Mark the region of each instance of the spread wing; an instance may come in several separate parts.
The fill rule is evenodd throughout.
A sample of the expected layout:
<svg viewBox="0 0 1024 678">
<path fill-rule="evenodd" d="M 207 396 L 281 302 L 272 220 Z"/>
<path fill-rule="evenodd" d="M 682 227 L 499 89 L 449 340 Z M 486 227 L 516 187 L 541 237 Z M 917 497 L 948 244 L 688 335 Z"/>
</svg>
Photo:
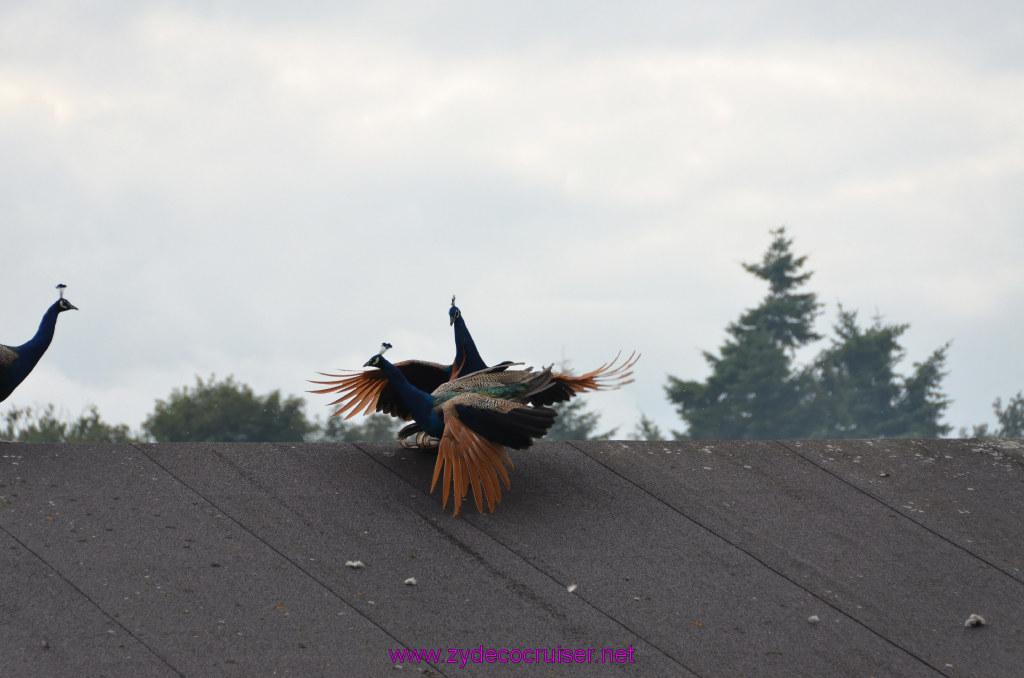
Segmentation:
<svg viewBox="0 0 1024 678">
<path fill-rule="evenodd" d="M 309 392 L 319 394 L 339 394 L 338 398 L 327 405 L 342 405 L 330 416 L 342 416 L 349 419 L 359 414 L 368 414 L 377 411 L 406 420 L 411 418 L 410 411 L 382 370 L 374 368 L 361 371 L 343 371 L 337 374 L 319 373 L 332 379 L 328 381 L 310 381 L 327 387 Z M 394 363 L 412 385 L 429 394 L 449 379 L 451 366 L 424 361 L 411 360 Z"/>
<path fill-rule="evenodd" d="M 463 393 L 449 400 L 442 406 L 445 422 L 445 430 L 441 439 L 430 492 L 436 487 L 438 478 L 442 476 L 442 507 L 447 506 L 449 492 L 453 493 L 454 515 L 458 514 L 463 499 L 471 485 L 477 510 L 482 512 L 485 499 L 491 513 L 501 498 L 501 479 L 507 489 L 511 486 L 505 465 L 511 469 L 513 465 L 504 447 L 527 448 L 534 438 L 541 437 L 553 425 L 556 413 L 548 408 L 537 408 L 476 393 Z"/>
<path fill-rule="evenodd" d="M 633 382 L 631 371 L 641 356 L 634 352 L 620 365 L 616 366 L 621 353 L 611 361 L 592 371 L 579 376 L 574 376 L 567 372 L 558 372 L 553 375 L 553 382 L 551 386 L 530 398 L 529 402 L 534 405 L 549 405 L 568 400 L 580 393 L 590 391 L 614 390 Z"/>
</svg>

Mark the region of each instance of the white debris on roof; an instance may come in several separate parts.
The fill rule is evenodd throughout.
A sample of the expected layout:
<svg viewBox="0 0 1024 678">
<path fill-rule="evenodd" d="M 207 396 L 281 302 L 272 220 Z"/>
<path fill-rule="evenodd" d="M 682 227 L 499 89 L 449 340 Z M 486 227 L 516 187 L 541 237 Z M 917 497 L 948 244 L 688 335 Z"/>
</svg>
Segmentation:
<svg viewBox="0 0 1024 678">
<path fill-rule="evenodd" d="M 986 620 L 980 615 L 972 613 L 965 622 L 964 626 L 969 628 L 972 627 L 982 626 L 987 624 Z"/>
</svg>

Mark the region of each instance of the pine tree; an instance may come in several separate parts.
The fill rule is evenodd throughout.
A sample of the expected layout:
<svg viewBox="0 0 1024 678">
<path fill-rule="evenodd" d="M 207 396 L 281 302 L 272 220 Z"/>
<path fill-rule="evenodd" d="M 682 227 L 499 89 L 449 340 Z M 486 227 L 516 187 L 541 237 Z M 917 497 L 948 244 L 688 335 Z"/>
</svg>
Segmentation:
<svg viewBox="0 0 1024 678">
<path fill-rule="evenodd" d="M 935 437 L 950 431 L 951 427 L 938 423 L 949 402 L 939 389 L 947 346 L 940 347 L 923 363 L 916 364 L 912 376 L 902 377 L 896 373 L 896 365 L 905 356 L 899 339 L 910 326 L 906 324 L 883 324 L 877 316 L 870 327 L 863 329 L 857 324 L 857 313 L 840 308 L 831 347 L 821 352 L 808 372 L 813 396 L 805 403 L 811 425 L 806 437 L 823 438 Z"/>
<path fill-rule="evenodd" d="M 552 406 L 558 414 L 554 424 L 545 436 L 543 440 L 609 440 L 616 432 L 618 427 L 601 433 L 595 433 L 600 417 L 598 413 L 586 410 L 586 402 L 581 398 L 574 398 L 570 400 L 558 403 Z"/>
<path fill-rule="evenodd" d="M 654 441 L 662 441 L 666 439 L 660 428 L 655 421 L 649 418 L 645 415 L 641 415 L 640 419 L 636 425 L 634 431 L 633 439 L 637 440 Z"/>
<path fill-rule="evenodd" d="M 1019 392 L 1007 403 L 1006 408 L 1002 408 L 1001 398 L 997 398 L 993 406 L 1000 428 L 997 435 L 1002 438 L 1019 438 L 1024 437 L 1024 392 Z"/>
<path fill-rule="evenodd" d="M 795 257 L 791 251 L 792 239 L 785 237 L 785 227 L 769 231 L 774 237 L 760 264 L 744 263 L 743 268 L 769 283 L 769 293 L 760 306 L 745 313 L 739 321 L 740 327 L 750 330 L 759 329 L 764 330 L 775 345 L 793 352 L 798 348 L 821 338 L 812 328 L 821 306 L 814 293 L 796 294 L 795 290 L 805 284 L 814 272 L 798 273 L 806 262 L 807 256 Z"/>
<path fill-rule="evenodd" d="M 727 328 L 728 338 L 717 356 L 708 352 L 703 355 L 713 370 L 707 382 L 685 381 L 669 375 L 668 396 L 688 425 L 685 436 L 694 439 L 756 439 L 798 437 L 802 425 L 797 411 L 806 389 L 804 374 L 792 374 L 791 365 L 796 350 L 819 337 L 812 328 L 820 307 L 815 294 L 795 292 L 811 278 L 812 272 L 800 272 L 807 257 L 795 257 L 791 251 L 792 240 L 785 237 L 785 228 L 770 231 L 773 239 L 761 262 L 744 264 L 744 269 L 769 283 L 769 292 L 759 306 L 748 310 Z"/>
<path fill-rule="evenodd" d="M 998 428 L 992 429 L 987 422 L 979 425 L 974 425 L 969 433 L 964 427 L 960 429 L 960 437 L 987 438 L 1019 438 L 1024 437 L 1024 392 L 1019 391 L 1003 408 L 1001 398 L 997 398 L 993 404 L 994 413 L 998 422 Z"/>
<path fill-rule="evenodd" d="M 924 362 L 914 364 L 914 371 L 912 375 L 902 379 L 902 386 L 900 396 L 894 406 L 899 418 L 901 428 L 894 436 L 921 438 L 938 437 L 949 433 L 953 427 L 939 422 L 951 401 L 941 390 L 941 382 L 946 373 L 943 369 L 949 345 L 948 343 L 933 352 Z"/>
<path fill-rule="evenodd" d="M 798 291 L 813 274 L 801 271 L 807 259 L 792 254 L 792 243 L 782 228 L 772 231 L 773 239 L 761 262 L 744 264 L 744 269 L 769 283 L 769 292 L 758 307 L 745 311 L 738 320 L 727 327 L 727 338 L 718 354 L 703 353 L 712 371 L 706 382 L 668 377 L 667 394 L 688 426 L 678 437 L 696 439 L 717 439 L 932 437 L 947 433 L 953 428 L 940 422 L 951 401 L 940 391 L 948 344 L 935 350 L 924 362 L 916 363 L 910 376 L 900 376 L 895 368 L 904 355 L 899 339 L 910 326 L 903 324 L 883 324 L 879 318 L 866 330 L 857 325 L 856 314 L 840 307 L 832 345 L 820 353 L 811 365 L 801 368 L 792 364 L 798 349 L 822 338 L 813 329 L 820 307 L 815 294 Z"/>
</svg>

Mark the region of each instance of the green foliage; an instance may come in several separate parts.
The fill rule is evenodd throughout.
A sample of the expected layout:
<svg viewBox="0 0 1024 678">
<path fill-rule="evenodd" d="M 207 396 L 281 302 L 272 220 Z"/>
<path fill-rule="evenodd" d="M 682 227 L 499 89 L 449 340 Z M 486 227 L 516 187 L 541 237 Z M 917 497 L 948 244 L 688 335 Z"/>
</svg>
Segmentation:
<svg viewBox="0 0 1024 678">
<path fill-rule="evenodd" d="M 687 437 L 691 439 L 753 439 L 794 437 L 792 413 L 799 403 L 800 388 L 790 373 L 790 358 L 782 347 L 774 342 L 768 332 L 759 328 L 734 333 L 735 339 L 727 340 L 722 348 L 720 358 L 705 352 L 705 358 L 712 367 L 712 373 L 706 383 L 680 380 L 670 375 L 666 391 L 688 425 Z"/>
<path fill-rule="evenodd" d="M 950 431 L 952 427 L 938 423 L 950 401 L 941 393 L 940 386 L 948 345 L 939 348 L 923 363 L 916 363 L 910 377 L 900 377 L 895 367 L 905 354 L 898 340 L 909 326 L 905 324 L 884 325 L 878 317 L 870 328 L 862 329 L 857 323 L 857 314 L 840 307 L 839 320 L 834 329 L 836 335 L 831 347 L 819 354 L 808 373 L 812 385 L 811 398 L 805 401 L 806 438 L 857 438 L 936 437 Z"/>
<path fill-rule="evenodd" d="M 799 428 L 792 415 L 806 390 L 803 375 L 791 373 L 792 354 L 798 348 L 820 337 L 812 329 L 820 305 L 813 293 L 796 294 L 795 290 L 807 282 L 812 274 L 799 272 L 807 257 L 795 257 L 790 250 L 793 241 L 785 237 L 784 227 L 771 231 L 773 239 L 760 264 L 744 264 L 744 268 L 769 283 L 769 293 L 758 307 L 745 311 L 738 321 L 727 326 L 728 337 L 718 356 L 705 351 L 704 356 L 713 371 L 706 383 L 679 379 L 669 374 L 666 392 L 687 424 L 686 437 L 693 439 L 752 439 L 797 437 Z"/>
<path fill-rule="evenodd" d="M 773 239 L 760 264 L 744 264 L 745 269 L 769 283 L 769 292 L 758 307 L 744 311 L 739 320 L 727 326 L 727 338 L 718 355 L 704 352 L 712 372 L 705 382 L 668 377 L 666 392 L 688 427 L 679 437 L 702 439 L 840 438 L 857 437 L 933 437 L 947 433 L 952 428 L 939 422 L 950 401 L 940 390 L 948 344 L 936 350 L 925 362 L 915 364 L 911 376 L 901 377 L 895 367 L 904 355 L 899 340 L 908 325 L 883 325 L 878 318 L 866 331 L 858 326 L 855 313 L 841 308 L 831 347 L 821 352 L 810 366 L 801 368 L 792 363 L 796 350 L 821 338 L 812 327 L 821 307 L 813 293 L 797 293 L 797 289 L 809 280 L 812 272 L 801 272 L 807 257 L 795 257 L 791 251 L 792 242 L 781 228 L 771 232 Z"/>
<path fill-rule="evenodd" d="M 86 413 L 73 422 L 62 421 L 57 415 L 54 404 L 48 404 L 41 410 L 13 408 L 4 414 L 4 428 L 0 430 L 0 438 L 25 442 L 116 443 L 126 443 L 136 440 L 125 424 L 113 425 L 103 422 L 95 405 L 91 405 Z"/>
<path fill-rule="evenodd" d="M 759 307 L 746 311 L 737 324 L 730 325 L 729 333 L 737 337 L 746 332 L 764 332 L 774 346 L 792 351 L 822 337 L 813 331 L 813 324 L 821 305 L 813 293 L 795 294 L 795 290 L 806 283 L 814 273 L 799 273 L 808 257 L 796 257 L 791 253 L 792 239 L 785 237 L 785 227 L 769 231 L 774 237 L 760 264 L 743 263 L 744 269 L 769 283 L 769 293 Z"/>
<path fill-rule="evenodd" d="M 962 427 L 959 434 L 963 437 L 986 438 L 1024 438 L 1024 392 L 1018 392 L 1003 408 L 1001 398 L 997 398 L 993 404 L 994 413 L 999 424 L 997 429 L 991 429 L 987 423 L 974 426 L 970 434 Z"/>
<path fill-rule="evenodd" d="M 633 439 L 637 440 L 656 441 L 662 441 L 666 439 L 659 426 L 651 419 L 642 414 L 634 430 Z"/>
<path fill-rule="evenodd" d="M 953 427 L 939 422 L 951 401 L 941 390 L 941 382 L 947 372 L 943 371 L 947 353 L 950 343 L 936 349 L 923 363 L 914 363 L 914 371 L 912 375 L 903 379 L 903 388 L 894 408 L 902 417 L 902 430 L 895 434 L 900 437 L 936 437 L 947 434 Z"/>
<path fill-rule="evenodd" d="M 388 415 L 374 413 L 365 418 L 360 424 L 345 420 L 340 417 L 331 417 L 321 426 L 318 421 L 315 431 L 308 436 L 306 440 L 320 442 L 384 442 L 396 440 L 398 431 L 404 422 Z"/>
<path fill-rule="evenodd" d="M 602 433 L 595 433 L 600 417 L 598 413 L 586 410 L 586 402 L 580 398 L 573 399 L 552 405 L 558 414 L 555 423 L 544 437 L 544 440 L 608 440 L 616 433 L 617 427 Z"/>
<path fill-rule="evenodd" d="M 207 383 L 197 376 L 195 386 L 174 390 L 167 400 L 157 400 L 154 411 L 142 424 L 143 430 L 157 442 L 201 441 L 206 442 L 267 442 L 302 441 L 314 428 L 304 413 L 304 400 L 295 396 L 281 397 L 280 391 L 275 390 L 263 396 L 256 396 L 249 386 L 235 382 L 231 376 L 219 383 L 212 374 Z"/>
<path fill-rule="evenodd" d="M 1018 392 L 1007 404 L 1005 409 L 1001 409 L 1001 399 L 997 398 L 993 406 L 1000 428 L 996 435 L 1002 438 L 1019 438 L 1024 437 L 1024 392 Z"/>
</svg>

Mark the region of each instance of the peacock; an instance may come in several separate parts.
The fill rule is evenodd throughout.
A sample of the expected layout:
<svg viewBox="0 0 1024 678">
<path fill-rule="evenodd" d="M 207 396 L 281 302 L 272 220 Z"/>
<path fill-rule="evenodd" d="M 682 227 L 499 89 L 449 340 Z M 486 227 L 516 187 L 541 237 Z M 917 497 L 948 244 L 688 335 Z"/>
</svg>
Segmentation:
<svg viewBox="0 0 1024 678">
<path fill-rule="evenodd" d="M 455 297 L 453 294 L 449 311 L 449 323 L 454 329 L 454 334 L 456 349 L 456 355 L 451 370 L 451 379 L 457 378 L 461 374 L 467 374 L 485 369 L 489 366 L 483 360 L 470 333 L 460 310 L 455 304 Z"/>
<path fill-rule="evenodd" d="M 78 309 L 63 297 L 66 286 L 62 283 L 57 285 L 59 297 L 44 314 L 36 334 L 28 341 L 18 346 L 9 346 L 0 344 L 0 402 L 4 401 L 25 379 L 34 368 L 49 346 L 53 338 L 58 315 L 65 311 Z"/>
<path fill-rule="evenodd" d="M 456 350 L 455 360 L 450 365 L 422 360 L 406 360 L 393 364 L 416 389 L 431 393 L 442 384 L 455 378 L 461 373 L 475 372 L 487 367 L 480 356 L 457 307 L 453 295 L 449 314 L 450 322 L 455 328 Z M 408 411 L 382 371 L 371 373 L 355 373 L 364 381 L 358 384 L 353 383 L 351 391 L 328 405 L 340 404 L 351 396 L 355 396 L 355 400 L 348 403 L 331 416 L 337 416 L 366 396 L 365 390 L 369 389 L 379 398 L 371 404 L 378 411 L 406 420 L 410 418 Z M 415 443 L 407 443 L 405 436 L 400 439 L 403 445 L 409 448 L 436 447 L 438 440 L 430 441 L 428 436 L 420 435 Z M 336 381 L 310 381 L 315 384 L 327 385 L 328 388 L 309 391 L 316 394 L 340 392 Z M 350 418 L 359 412 L 358 407 L 345 418 Z M 319 373 L 325 376 L 333 377 L 338 375 Z"/>
<path fill-rule="evenodd" d="M 471 373 L 443 383 L 430 394 L 414 386 L 400 369 L 382 356 L 392 345 L 384 343 L 379 351 L 363 365 L 387 376 L 389 388 L 393 388 L 402 411 L 413 419 L 420 430 L 440 439 L 430 492 L 434 491 L 442 471 L 442 508 L 446 507 L 450 490 L 453 497 L 454 515 L 459 513 L 461 503 L 471 485 L 477 510 L 482 513 L 485 500 L 491 513 L 501 498 L 501 481 L 510 489 L 508 470 L 514 467 L 505 448 L 522 449 L 529 447 L 535 438 L 541 438 L 555 422 L 556 412 L 549 407 L 529 405 L 530 400 L 551 389 L 554 377 L 550 366 L 539 371 L 532 368 L 513 370 L 508 363 Z"/>
<path fill-rule="evenodd" d="M 409 412 L 400 399 L 387 374 L 382 371 L 365 371 L 337 374 L 319 373 L 324 376 L 331 377 L 331 381 L 311 381 L 327 387 L 309 392 L 317 394 L 338 393 L 339 397 L 327 405 L 342 405 L 331 416 L 344 415 L 347 420 L 361 413 L 382 412 L 406 420 L 410 419 Z M 480 355 L 453 295 L 449 312 L 450 325 L 454 328 L 456 355 L 451 365 L 414 360 L 397 362 L 395 366 L 413 386 L 429 393 L 447 381 L 488 368 Z M 621 365 L 615 366 L 621 354 L 611 361 L 586 374 L 574 376 L 567 372 L 553 372 L 553 382 L 542 394 L 538 393 L 531 400 L 532 405 L 550 405 L 568 400 L 579 393 L 595 390 L 613 390 L 632 382 L 632 368 L 641 357 L 633 353 Z M 413 423 L 400 430 L 399 438 L 403 447 L 426 449 L 437 447 L 438 440 Z M 495 369 L 510 365 L 510 360 L 495 365 Z M 407 442 L 411 437 L 416 443 Z"/>
</svg>

